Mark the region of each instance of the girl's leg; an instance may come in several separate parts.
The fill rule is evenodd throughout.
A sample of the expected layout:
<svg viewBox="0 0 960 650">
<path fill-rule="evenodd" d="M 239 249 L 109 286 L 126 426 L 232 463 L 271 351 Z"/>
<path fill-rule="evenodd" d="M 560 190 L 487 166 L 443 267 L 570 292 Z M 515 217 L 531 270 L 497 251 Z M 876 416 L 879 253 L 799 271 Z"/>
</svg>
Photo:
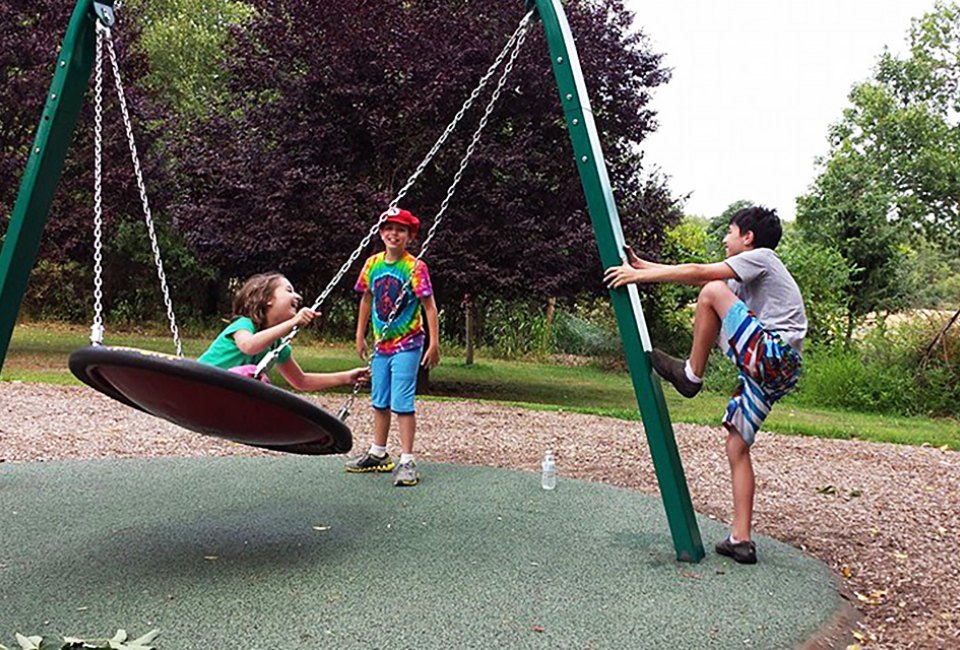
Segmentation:
<svg viewBox="0 0 960 650">
<path fill-rule="evenodd" d="M 751 526 L 755 487 L 755 477 L 750 456 L 750 448 L 735 429 L 729 428 L 726 443 L 726 450 L 730 466 L 733 498 L 733 519 L 730 532 L 737 541 L 745 541 L 751 538 Z"/>
<path fill-rule="evenodd" d="M 731 307 L 738 299 L 725 282 L 717 280 L 707 283 L 702 288 L 698 298 L 695 311 L 694 322 L 693 342 L 689 358 L 692 371 L 698 376 L 702 378 L 706 369 L 708 358 L 711 350 L 716 343 L 721 327 L 722 321 Z"/>
</svg>

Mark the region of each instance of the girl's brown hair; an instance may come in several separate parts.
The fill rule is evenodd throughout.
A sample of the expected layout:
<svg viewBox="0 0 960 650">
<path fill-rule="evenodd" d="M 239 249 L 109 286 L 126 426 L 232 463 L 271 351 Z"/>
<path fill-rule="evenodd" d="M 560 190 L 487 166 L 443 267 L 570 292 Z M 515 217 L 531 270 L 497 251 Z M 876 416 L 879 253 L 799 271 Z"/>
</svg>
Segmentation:
<svg viewBox="0 0 960 650">
<path fill-rule="evenodd" d="M 269 272 L 254 275 L 247 280 L 234 296 L 232 307 L 234 317 L 249 317 L 258 331 L 264 327 L 269 303 L 278 285 L 286 277 L 277 272 Z"/>
</svg>

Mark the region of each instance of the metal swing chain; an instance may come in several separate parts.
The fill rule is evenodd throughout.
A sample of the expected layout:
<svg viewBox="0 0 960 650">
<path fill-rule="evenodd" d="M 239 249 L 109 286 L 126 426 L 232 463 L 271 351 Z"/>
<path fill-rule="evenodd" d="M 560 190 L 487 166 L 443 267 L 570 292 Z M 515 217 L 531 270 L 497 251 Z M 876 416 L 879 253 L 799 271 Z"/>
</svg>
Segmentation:
<svg viewBox="0 0 960 650">
<path fill-rule="evenodd" d="M 470 159 L 496 105 L 521 49 L 527 34 L 525 29 L 517 39 L 507 62 L 463 157 L 438 211 L 416 258 L 410 276 L 401 288 L 382 329 L 383 334 L 387 332 L 398 315 L 403 299 L 410 288 L 417 268 L 425 254 L 443 218 Z M 360 389 L 360 383 L 356 382 L 345 403 L 338 410 L 337 416 L 342 421 L 346 419 Z M 373 346 L 374 354 L 378 344 L 383 339 L 376 339 Z M 367 363 L 368 370 L 372 368 L 372 353 Z"/>
<path fill-rule="evenodd" d="M 161 253 L 149 204 L 145 185 L 143 177 L 129 113 L 122 84 L 118 61 L 109 30 L 105 30 L 107 48 L 110 58 L 133 165 L 142 205 L 145 222 L 147 227 L 155 263 L 169 322 L 171 332 L 175 343 L 177 356 L 183 357 L 182 344 L 162 261 Z"/>
<path fill-rule="evenodd" d="M 95 60 L 95 112 L 94 157 L 94 317 L 90 337 L 91 344 L 95 346 L 102 345 L 104 332 L 102 309 L 102 204 L 102 51 L 103 30 L 102 25 L 98 20 L 96 29 Z"/>
<path fill-rule="evenodd" d="M 398 193 L 390 203 L 388 209 L 382 212 L 378 219 L 311 306 L 311 310 L 317 311 L 350 268 L 377 233 L 383 222 L 392 214 L 396 213 L 397 206 L 447 140 L 509 53 L 516 50 L 517 40 L 521 43 L 525 40 L 533 14 L 532 10 L 525 15 L 505 46 L 488 69 L 444 131 Z M 300 327 L 294 327 L 258 364 L 254 376 L 258 378 L 272 367 L 281 352 L 297 335 Z"/>
</svg>

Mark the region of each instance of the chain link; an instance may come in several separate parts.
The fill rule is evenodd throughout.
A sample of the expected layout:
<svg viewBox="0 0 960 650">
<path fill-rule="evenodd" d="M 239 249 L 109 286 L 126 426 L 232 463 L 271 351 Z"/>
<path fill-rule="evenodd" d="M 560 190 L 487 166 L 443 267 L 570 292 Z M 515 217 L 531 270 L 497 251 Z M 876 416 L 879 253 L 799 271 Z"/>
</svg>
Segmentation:
<svg viewBox="0 0 960 650">
<path fill-rule="evenodd" d="M 102 310 L 102 196 L 102 44 L 104 33 L 100 22 L 97 22 L 95 56 L 95 118 L 94 151 L 94 317 L 90 337 L 91 345 L 102 345 L 104 332 Z"/>
<path fill-rule="evenodd" d="M 178 328 L 163 266 L 159 244 L 149 204 L 140 164 L 128 109 L 122 84 L 118 62 L 112 39 L 107 31 L 106 38 L 107 48 L 109 53 L 132 161 L 152 250 L 169 322 L 176 348 L 177 356 L 183 357 L 182 344 Z"/>
<path fill-rule="evenodd" d="M 383 326 L 382 333 L 386 334 L 399 313 L 404 298 L 411 285 L 417 268 L 425 254 L 443 218 L 470 159 L 496 105 L 521 49 L 528 32 L 524 28 L 514 43 L 508 60 L 461 161 L 439 210 L 415 259 L 410 278 L 405 281 Z M 343 422 L 349 414 L 360 388 L 360 383 L 356 382 L 346 401 L 340 408 L 337 415 Z M 367 368 L 372 369 L 372 357 L 382 339 L 382 336 L 373 343 L 373 353 L 367 363 Z M 525 20 L 522 26 L 527 25 Z"/>
</svg>

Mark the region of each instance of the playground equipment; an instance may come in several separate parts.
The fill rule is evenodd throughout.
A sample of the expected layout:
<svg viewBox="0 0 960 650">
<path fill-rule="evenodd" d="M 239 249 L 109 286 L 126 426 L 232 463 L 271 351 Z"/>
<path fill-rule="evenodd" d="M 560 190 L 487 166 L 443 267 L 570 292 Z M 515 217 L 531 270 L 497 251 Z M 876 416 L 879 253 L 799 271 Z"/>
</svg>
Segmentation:
<svg viewBox="0 0 960 650">
<path fill-rule="evenodd" d="M 0 360 L 2 364 L 59 177 L 95 57 L 96 31 L 113 25 L 113 1 L 79 0 L 70 22 L 18 196 L 0 260 Z M 611 291 L 612 302 L 678 559 L 697 563 L 705 555 L 661 387 L 653 374 L 649 356 L 652 347 L 635 284 Z M 574 41 L 560 0 L 526 0 L 526 10 L 538 16 L 543 25 L 560 98 L 603 267 L 621 264 L 624 239 Z"/>
</svg>

